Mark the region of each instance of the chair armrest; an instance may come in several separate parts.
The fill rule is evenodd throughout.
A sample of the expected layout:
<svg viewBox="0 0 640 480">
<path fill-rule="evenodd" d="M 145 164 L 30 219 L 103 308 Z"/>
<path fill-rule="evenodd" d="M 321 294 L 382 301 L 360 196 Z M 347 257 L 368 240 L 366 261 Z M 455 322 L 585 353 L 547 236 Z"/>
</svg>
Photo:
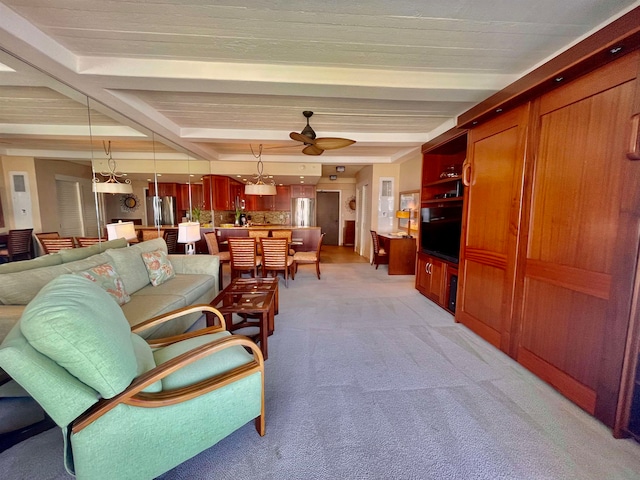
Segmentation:
<svg viewBox="0 0 640 480">
<path fill-rule="evenodd" d="M 154 408 L 172 405 L 189 400 L 223 387 L 255 373 L 261 373 L 263 397 L 262 402 L 264 411 L 264 362 L 262 354 L 258 346 L 247 337 L 240 335 L 233 335 L 204 344 L 180 355 L 160 365 L 136 378 L 127 389 L 110 399 L 102 399 L 72 423 L 72 433 L 77 433 L 120 404 L 125 404 L 145 408 Z M 240 346 L 250 349 L 253 356 L 253 361 L 228 371 L 185 387 L 154 393 L 141 392 L 150 385 L 194 362 L 228 348 Z"/>
<path fill-rule="evenodd" d="M 219 257 L 212 255 L 183 255 L 171 254 L 167 256 L 177 274 L 205 274 L 214 276 L 217 278 L 219 270 Z"/>
<path fill-rule="evenodd" d="M 200 312 L 207 314 L 213 314 L 219 319 L 220 325 L 211 328 L 218 328 L 218 332 L 226 329 L 226 323 L 222 314 L 216 309 L 207 304 L 198 304 L 185 307 L 163 314 L 151 318 L 132 327 L 131 332 L 138 334 L 147 329 L 191 313 Z M 155 339 L 158 341 L 166 339 Z M 213 333 L 213 331 L 209 331 L 208 333 Z"/>
</svg>

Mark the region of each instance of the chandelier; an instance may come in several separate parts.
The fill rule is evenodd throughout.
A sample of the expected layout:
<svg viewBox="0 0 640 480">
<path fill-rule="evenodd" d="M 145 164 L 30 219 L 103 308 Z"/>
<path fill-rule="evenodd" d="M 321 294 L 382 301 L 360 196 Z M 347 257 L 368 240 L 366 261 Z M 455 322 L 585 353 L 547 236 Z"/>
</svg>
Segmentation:
<svg viewBox="0 0 640 480">
<path fill-rule="evenodd" d="M 117 179 L 126 175 L 116 171 L 116 163 L 113 159 L 111 153 L 111 141 L 108 142 L 108 147 L 103 140 L 103 147 L 108 158 L 108 164 L 109 172 L 99 172 L 100 176 L 107 177 L 104 182 L 100 182 L 98 178 L 94 176 L 92 180 L 93 184 L 93 191 L 101 193 L 122 194 L 133 193 L 133 190 L 130 179 L 125 179 L 123 183 Z"/>
<path fill-rule="evenodd" d="M 245 186 L 245 195 L 276 195 L 276 191 L 275 182 L 272 180 L 265 180 L 265 176 L 263 174 L 263 163 L 261 158 L 262 148 L 262 144 L 260 144 L 258 154 L 256 155 L 251 145 L 250 145 L 253 156 L 258 159 L 257 168 L 257 174 L 254 176 L 255 182 L 248 182 Z"/>
</svg>

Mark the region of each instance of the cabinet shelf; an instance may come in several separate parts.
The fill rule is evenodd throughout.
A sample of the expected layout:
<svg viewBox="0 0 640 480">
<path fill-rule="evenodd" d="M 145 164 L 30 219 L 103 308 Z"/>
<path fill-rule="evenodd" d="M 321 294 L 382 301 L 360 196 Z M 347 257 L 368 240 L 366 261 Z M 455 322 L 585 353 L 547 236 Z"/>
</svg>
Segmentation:
<svg viewBox="0 0 640 480">
<path fill-rule="evenodd" d="M 449 177 L 445 178 L 432 182 L 427 183 L 422 186 L 427 187 L 428 187 L 446 184 L 451 183 L 455 183 L 463 178 L 459 175 L 455 177 Z"/>
<path fill-rule="evenodd" d="M 464 197 L 460 196 L 458 197 L 451 197 L 447 198 L 431 199 L 422 201 L 423 204 L 446 203 L 459 202 L 462 202 L 463 198 Z"/>
</svg>

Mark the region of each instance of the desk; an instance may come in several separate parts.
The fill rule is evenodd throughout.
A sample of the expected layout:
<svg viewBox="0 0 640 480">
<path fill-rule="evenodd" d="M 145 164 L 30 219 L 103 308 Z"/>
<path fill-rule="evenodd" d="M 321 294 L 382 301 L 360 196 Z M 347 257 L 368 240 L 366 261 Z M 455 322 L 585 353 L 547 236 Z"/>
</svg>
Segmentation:
<svg viewBox="0 0 640 480">
<path fill-rule="evenodd" d="M 416 238 L 406 238 L 385 234 L 378 234 L 381 245 L 388 254 L 388 275 L 415 275 L 416 250 Z"/>
</svg>

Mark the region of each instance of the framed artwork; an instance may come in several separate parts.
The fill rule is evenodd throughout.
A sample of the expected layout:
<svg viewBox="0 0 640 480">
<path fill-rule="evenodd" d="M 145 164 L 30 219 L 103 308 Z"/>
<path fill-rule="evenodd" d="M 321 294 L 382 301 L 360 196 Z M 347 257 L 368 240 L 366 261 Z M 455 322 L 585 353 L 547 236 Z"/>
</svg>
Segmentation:
<svg viewBox="0 0 640 480">
<path fill-rule="evenodd" d="M 420 193 L 419 189 L 414 191 L 410 191 L 400 192 L 399 210 L 409 210 L 410 214 L 409 219 L 399 218 L 398 221 L 398 225 L 399 229 L 406 229 L 410 219 L 410 230 L 417 232 L 419 223 L 420 199 Z"/>
</svg>

